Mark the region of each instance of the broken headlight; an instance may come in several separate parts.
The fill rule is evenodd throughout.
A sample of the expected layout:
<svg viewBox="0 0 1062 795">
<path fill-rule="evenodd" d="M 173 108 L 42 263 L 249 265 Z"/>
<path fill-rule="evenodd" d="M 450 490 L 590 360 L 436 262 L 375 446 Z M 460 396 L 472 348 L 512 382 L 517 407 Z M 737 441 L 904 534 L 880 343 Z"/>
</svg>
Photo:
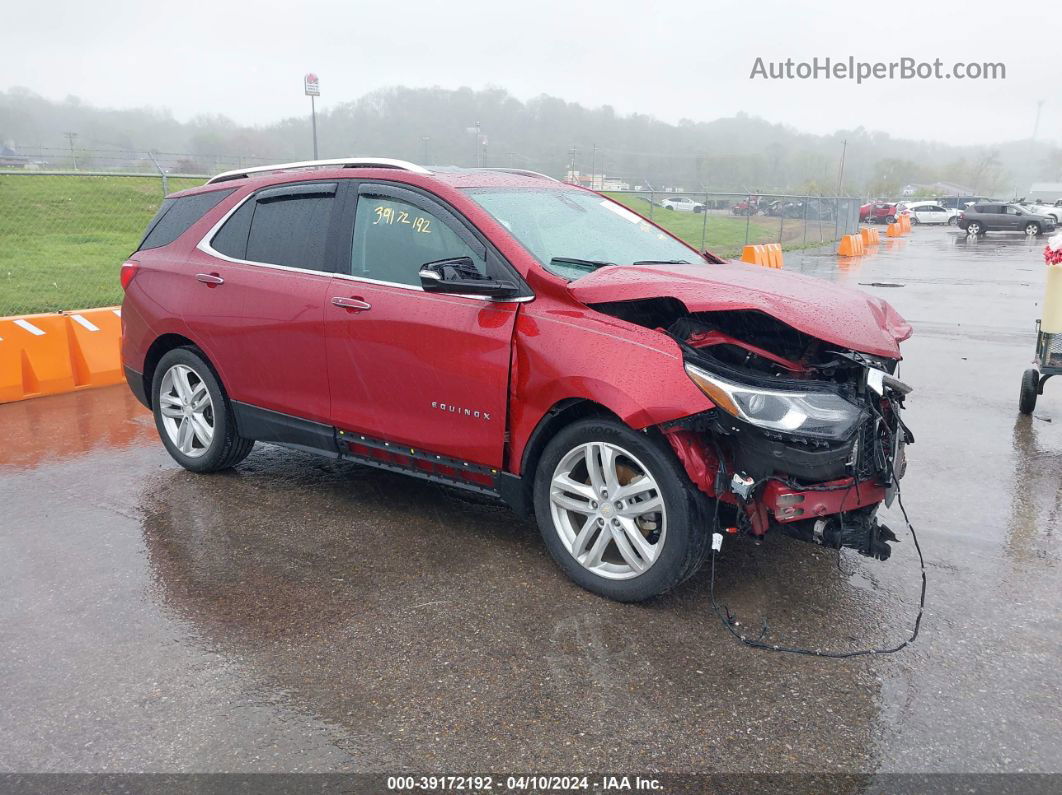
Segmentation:
<svg viewBox="0 0 1062 795">
<path fill-rule="evenodd" d="M 685 369 L 690 378 L 720 408 L 738 418 L 758 427 L 775 431 L 838 441 L 848 438 L 860 419 L 862 412 L 860 408 L 835 393 L 820 391 L 774 390 L 733 383 L 687 362 Z"/>
</svg>

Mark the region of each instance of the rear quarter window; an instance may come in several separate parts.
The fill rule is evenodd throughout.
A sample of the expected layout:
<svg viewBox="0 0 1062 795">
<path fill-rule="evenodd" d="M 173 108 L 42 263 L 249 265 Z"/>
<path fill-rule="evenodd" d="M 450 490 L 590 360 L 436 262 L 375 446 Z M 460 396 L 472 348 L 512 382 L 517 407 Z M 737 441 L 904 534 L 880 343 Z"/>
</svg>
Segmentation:
<svg viewBox="0 0 1062 795">
<path fill-rule="evenodd" d="M 227 189 L 191 195 L 174 199 L 166 199 L 150 225 L 137 251 L 163 247 L 175 241 L 207 212 L 232 193 L 236 189 Z"/>
</svg>

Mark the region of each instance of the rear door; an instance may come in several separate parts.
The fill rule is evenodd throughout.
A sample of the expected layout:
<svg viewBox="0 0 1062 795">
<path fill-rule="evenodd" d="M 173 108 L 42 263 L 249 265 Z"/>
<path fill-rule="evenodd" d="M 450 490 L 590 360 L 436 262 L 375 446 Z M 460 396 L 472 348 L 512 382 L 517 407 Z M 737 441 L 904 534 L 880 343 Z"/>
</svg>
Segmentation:
<svg viewBox="0 0 1062 795">
<path fill-rule="evenodd" d="M 202 241 L 190 259 L 196 279 L 194 300 L 189 301 L 185 313 L 189 325 L 203 333 L 208 355 L 219 370 L 231 398 L 242 403 L 320 422 L 328 422 L 329 400 L 323 313 L 336 260 L 335 236 L 338 229 L 335 214 L 337 183 L 333 182 L 302 182 L 266 188 L 247 198 Z"/>
<path fill-rule="evenodd" d="M 394 185 L 362 183 L 352 200 L 355 204 L 344 273 L 335 278 L 326 308 L 332 423 L 342 430 L 495 469 L 502 465 L 507 419 L 507 402 L 512 333 L 519 303 L 474 297 L 425 293 L 417 276 L 421 265 L 431 261 L 467 255 L 484 275 L 502 272 L 507 268 L 496 251 L 457 214 L 427 194 Z"/>
</svg>

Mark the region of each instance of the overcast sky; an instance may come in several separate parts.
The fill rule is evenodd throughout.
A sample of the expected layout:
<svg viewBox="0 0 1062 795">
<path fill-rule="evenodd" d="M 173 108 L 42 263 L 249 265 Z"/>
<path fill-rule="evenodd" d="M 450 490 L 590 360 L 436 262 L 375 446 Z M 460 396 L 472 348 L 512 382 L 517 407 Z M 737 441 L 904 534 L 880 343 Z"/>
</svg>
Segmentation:
<svg viewBox="0 0 1062 795">
<path fill-rule="evenodd" d="M 241 123 L 264 123 L 308 111 L 301 75 L 310 70 L 321 76 L 322 108 L 388 85 L 502 87 L 524 100 L 543 92 L 592 106 L 609 104 L 621 112 L 641 111 L 673 123 L 681 118 L 709 120 L 742 111 L 818 134 L 860 125 L 899 136 L 979 144 L 1032 136 L 1038 99 L 1044 101 L 1038 137 L 1062 143 L 1062 64 L 1058 57 L 1062 10 L 1055 3 L 1001 4 L 996 1 L 815 3 L 770 0 L 657 2 L 542 0 L 517 4 L 500 0 L 346 0 L 151 3 L 101 0 L 52 0 L 47 3 L 5 2 L 0 29 L 0 88 L 23 86 L 54 100 L 73 94 L 94 105 L 120 107 L 148 105 L 168 109 L 182 121 L 200 113 L 222 113 Z M 1004 81 L 890 80 L 857 84 L 839 80 L 749 80 L 755 58 L 809 60 L 814 57 L 889 62 L 907 55 L 921 61 L 1003 62 L 1007 68 Z"/>
</svg>

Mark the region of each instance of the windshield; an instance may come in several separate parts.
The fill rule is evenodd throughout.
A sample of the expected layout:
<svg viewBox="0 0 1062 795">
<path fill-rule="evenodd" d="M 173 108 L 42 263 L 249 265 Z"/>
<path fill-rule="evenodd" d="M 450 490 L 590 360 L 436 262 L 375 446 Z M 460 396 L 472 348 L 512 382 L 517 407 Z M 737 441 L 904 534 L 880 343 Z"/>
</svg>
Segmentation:
<svg viewBox="0 0 1062 795">
<path fill-rule="evenodd" d="M 609 265 L 684 263 L 704 264 L 705 260 L 693 250 L 649 223 L 635 213 L 594 193 L 567 189 L 545 190 L 532 187 L 528 189 L 469 189 L 470 196 L 508 230 L 550 272 L 570 280 L 577 279 L 598 268 Z"/>
</svg>

